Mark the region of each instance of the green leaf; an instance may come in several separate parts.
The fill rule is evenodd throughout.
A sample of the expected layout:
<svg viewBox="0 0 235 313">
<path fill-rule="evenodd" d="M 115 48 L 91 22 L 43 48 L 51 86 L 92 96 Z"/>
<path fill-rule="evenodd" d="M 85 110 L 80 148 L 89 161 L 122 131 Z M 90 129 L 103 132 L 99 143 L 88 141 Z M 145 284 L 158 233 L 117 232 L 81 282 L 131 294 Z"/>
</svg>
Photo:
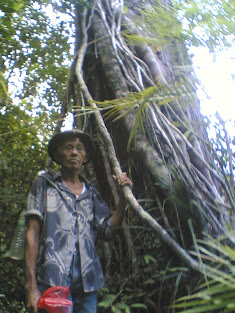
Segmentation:
<svg viewBox="0 0 235 313">
<path fill-rule="evenodd" d="M 121 308 L 119 309 L 124 309 L 126 313 L 129 313 L 130 311 L 129 306 L 126 304 L 122 302 L 118 302 L 120 303 L 117 303 L 116 307 Z"/>
<path fill-rule="evenodd" d="M 111 307 L 112 312 L 117 313 L 123 313 L 121 311 L 118 307 L 114 306 Z"/>
<path fill-rule="evenodd" d="M 135 303 L 131 305 L 131 307 L 136 308 L 143 308 L 147 310 L 147 306 L 145 304 L 141 303 Z"/>
<path fill-rule="evenodd" d="M 157 263 L 156 259 L 150 255 L 145 255 L 144 258 L 146 264 L 148 265 L 150 262 L 151 260 L 153 263 Z"/>
<path fill-rule="evenodd" d="M 116 295 L 111 294 L 107 294 L 103 297 L 105 298 L 100 302 L 99 301 L 98 306 L 104 307 L 108 308 L 107 307 L 111 306 L 116 297 Z"/>
<path fill-rule="evenodd" d="M 12 9 L 17 12 L 21 10 L 24 6 L 24 2 L 19 0 L 17 1 L 15 1 L 12 5 Z"/>
</svg>

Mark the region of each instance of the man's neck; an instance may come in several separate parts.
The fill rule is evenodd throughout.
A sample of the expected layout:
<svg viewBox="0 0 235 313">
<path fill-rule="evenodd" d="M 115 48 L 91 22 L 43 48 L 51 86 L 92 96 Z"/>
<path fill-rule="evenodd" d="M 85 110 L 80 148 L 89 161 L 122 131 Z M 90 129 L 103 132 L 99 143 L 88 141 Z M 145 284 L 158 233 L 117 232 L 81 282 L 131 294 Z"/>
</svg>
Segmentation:
<svg viewBox="0 0 235 313">
<path fill-rule="evenodd" d="M 72 168 L 72 170 L 65 168 L 67 169 L 62 168 L 61 170 L 62 180 L 66 182 L 69 182 L 71 184 L 80 184 L 81 182 L 79 177 L 78 172 L 77 170 L 73 170 Z"/>
</svg>

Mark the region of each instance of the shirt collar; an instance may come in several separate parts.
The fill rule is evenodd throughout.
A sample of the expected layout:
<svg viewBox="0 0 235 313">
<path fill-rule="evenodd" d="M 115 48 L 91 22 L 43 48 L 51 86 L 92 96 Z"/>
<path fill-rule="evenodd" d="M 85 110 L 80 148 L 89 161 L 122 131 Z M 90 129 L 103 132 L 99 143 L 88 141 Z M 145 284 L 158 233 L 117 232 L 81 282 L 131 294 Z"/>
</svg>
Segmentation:
<svg viewBox="0 0 235 313">
<path fill-rule="evenodd" d="M 39 173 L 40 176 L 44 176 L 44 177 L 46 176 L 51 180 L 54 182 L 58 181 L 62 181 L 62 178 L 61 171 L 54 172 L 50 171 L 46 172 L 47 171 L 43 171 Z M 81 175 L 78 174 L 80 180 L 84 182 L 86 185 L 88 189 L 91 185 L 91 183 Z"/>
</svg>

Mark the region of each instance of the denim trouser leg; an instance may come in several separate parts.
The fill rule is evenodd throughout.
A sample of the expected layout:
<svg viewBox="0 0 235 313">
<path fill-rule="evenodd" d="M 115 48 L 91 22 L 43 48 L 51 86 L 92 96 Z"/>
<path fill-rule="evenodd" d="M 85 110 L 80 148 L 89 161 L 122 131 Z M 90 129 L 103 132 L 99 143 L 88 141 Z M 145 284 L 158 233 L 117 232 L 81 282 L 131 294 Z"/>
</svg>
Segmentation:
<svg viewBox="0 0 235 313">
<path fill-rule="evenodd" d="M 73 308 L 70 313 L 96 313 L 97 311 L 97 294 L 98 293 L 94 292 L 85 293 L 83 290 L 81 274 L 80 265 L 80 257 L 78 253 L 75 253 L 73 259 L 72 264 L 67 282 L 67 284 L 70 288 L 71 296 L 70 300 L 72 300 L 73 304 Z"/>
<path fill-rule="evenodd" d="M 97 311 L 97 296 L 96 292 L 92 292 L 90 293 L 76 294 L 72 294 L 73 302 L 73 311 L 70 313 L 96 313 Z"/>
</svg>

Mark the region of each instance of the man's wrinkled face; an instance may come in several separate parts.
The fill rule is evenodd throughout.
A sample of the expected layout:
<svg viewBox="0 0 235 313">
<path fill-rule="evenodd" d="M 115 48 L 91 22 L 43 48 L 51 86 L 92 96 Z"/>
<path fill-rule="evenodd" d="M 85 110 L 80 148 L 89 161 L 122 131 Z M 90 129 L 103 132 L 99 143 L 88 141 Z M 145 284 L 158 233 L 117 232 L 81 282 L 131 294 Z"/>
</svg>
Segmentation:
<svg viewBox="0 0 235 313">
<path fill-rule="evenodd" d="M 60 165 L 64 168 L 75 169 L 79 170 L 81 167 L 83 163 L 87 161 L 87 155 L 85 147 L 83 143 L 79 138 L 75 138 L 67 141 L 63 143 L 59 146 L 55 155 L 56 159 Z"/>
</svg>

